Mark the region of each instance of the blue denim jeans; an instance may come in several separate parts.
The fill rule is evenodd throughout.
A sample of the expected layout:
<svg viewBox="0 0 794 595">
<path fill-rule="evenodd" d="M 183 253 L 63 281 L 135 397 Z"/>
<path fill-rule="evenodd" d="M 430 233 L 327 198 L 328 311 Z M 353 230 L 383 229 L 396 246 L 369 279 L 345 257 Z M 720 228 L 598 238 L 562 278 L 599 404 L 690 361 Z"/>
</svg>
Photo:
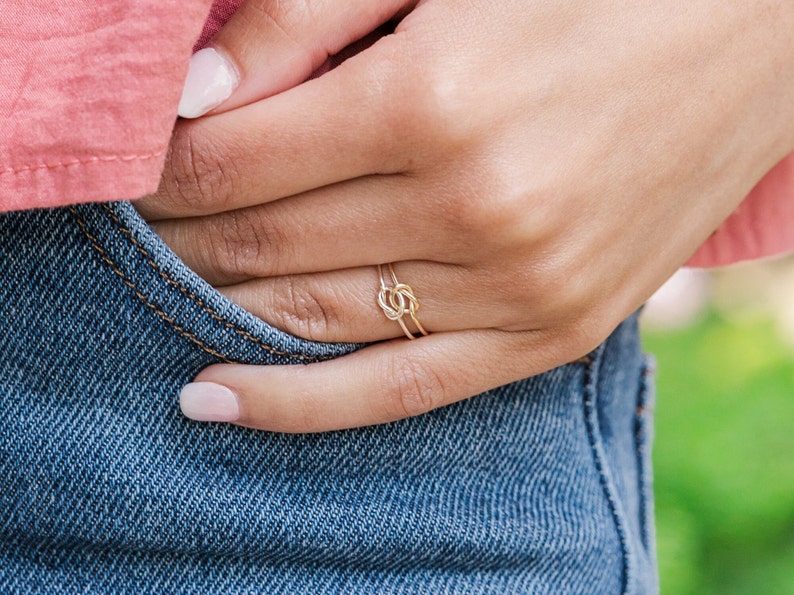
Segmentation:
<svg viewBox="0 0 794 595">
<path fill-rule="evenodd" d="M 585 593 L 656 593 L 650 455 L 652 392 L 650 365 L 640 351 L 635 316 L 626 321 L 589 358 L 415 418 L 375 427 L 313 435 L 279 435 L 227 425 L 194 423 L 179 414 L 177 391 L 201 369 L 218 361 L 303 364 L 344 355 L 358 346 L 308 342 L 275 329 L 231 303 L 186 268 L 126 203 L 9 214 L 0 217 L 1 335 L 0 395 L 4 412 L 0 435 L 0 592 L 5 593 Z"/>
</svg>

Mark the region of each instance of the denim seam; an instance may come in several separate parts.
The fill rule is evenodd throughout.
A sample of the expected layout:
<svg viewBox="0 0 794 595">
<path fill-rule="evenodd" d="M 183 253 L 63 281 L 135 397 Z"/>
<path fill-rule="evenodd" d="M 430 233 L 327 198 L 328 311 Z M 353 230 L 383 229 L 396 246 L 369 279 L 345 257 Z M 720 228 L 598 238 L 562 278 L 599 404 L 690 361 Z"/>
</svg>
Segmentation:
<svg viewBox="0 0 794 595">
<path fill-rule="evenodd" d="M 159 307 L 151 302 L 124 273 L 113 260 L 109 258 L 95 236 L 90 233 L 87 228 L 87 224 L 79 217 L 74 209 L 70 207 L 69 210 L 76 220 L 77 224 L 92 246 L 99 254 L 102 261 L 106 263 L 111 269 L 122 281 L 126 286 L 132 290 L 136 297 L 150 309 L 160 318 L 167 323 L 181 335 L 197 345 L 203 350 L 211 355 L 220 359 L 226 363 L 233 363 L 228 358 L 210 347 L 193 334 L 176 323 L 174 319 L 170 317 Z"/>
<path fill-rule="evenodd" d="M 170 285 L 195 303 L 212 318 L 245 339 L 250 341 L 270 354 L 294 358 L 303 361 L 314 362 L 332 359 L 331 356 L 310 356 L 298 353 L 279 350 L 265 343 L 260 339 L 226 319 L 215 310 L 160 267 L 146 249 L 110 208 L 107 204 L 103 203 L 102 207 L 119 229 L 145 258 L 148 265 Z"/>
<path fill-rule="evenodd" d="M 609 474 L 602 446 L 599 441 L 598 416 L 596 404 L 597 394 L 597 375 L 596 366 L 600 361 L 604 346 L 602 346 L 600 352 L 587 364 L 584 397 L 584 410 L 588 437 L 596 469 L 599 474 L 599 479 L 613 519 L 620 544 L 622 559 L 621 594 L 626 595 L 629 591 L 631 568 L 631 562 L 626 529 L 620 512 L 617 496 Z"/>
<path fill-rule="evenodd" d="M 637 409 L 635 417 L 634 443 L 637 463 L 640 500 L 639 507 L 640 537 L 647 551 L 651 553 L 651 537 L 649 527 L 649 512 L 650 505 L 649 501 L 648 486 L 652 467 L 647 457 L 647 450 L 652 446 L 648 443 L 649 435 L 649 426 L 652 422 L 648 419 L 652 407 L 649 382 L 652 382 L 652 377 L 654 370 L 652 363 L 646 360 L 642 368 L 642 382 L 637 401 Z"/>
<path fill-rule="evenodd" d="M 266 344 L 243 329 L 226 320 L 187 288 L 160 268 L 152 258 L 150 254 L 112 212 L 107 205 L 102 205 L 118 228 L 131 242 L 160 277 L 186 297 L 190 299 L 215 320 L 223 324 L 225 328 L 233 330 L 237 335 L 247 339 L 270 354 L 294 358 L 306 362 L 313 362 L 331 359 L 325 356 L 310 356 L 282 351 Z M 117 263 L 111 259 L 96 237 L 89 231 L 87 223 L 82 219 L 74 207 L 68 207 L 69 211 L 75 219 L 77 224 L 92 246 L 99 254 L 102 261 L 106 263 L 116 275 L 120 277 L 123 283 L 132 290 L 137 298 L 181 335 L 200 347 L 204 351 L 226 363 L 234 363 L 230 359 L 208 345 L 192 333 L 180 325 L 161 308 L 154 304 L 150 300 L 121 269 Z"/>
</svg>

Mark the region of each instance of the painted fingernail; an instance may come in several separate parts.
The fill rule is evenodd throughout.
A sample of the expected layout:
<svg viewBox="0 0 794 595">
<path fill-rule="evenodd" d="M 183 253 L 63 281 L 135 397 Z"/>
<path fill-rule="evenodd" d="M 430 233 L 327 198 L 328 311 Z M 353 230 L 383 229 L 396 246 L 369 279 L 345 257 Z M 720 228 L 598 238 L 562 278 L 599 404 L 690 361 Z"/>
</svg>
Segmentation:
<svg viewBox="0 0 794 595">
<path fill-rule="evenodd" d="M 188 384 L 183 388 L 180 394 L 180 406 L 183 414 L 188 418 L 199 421 L 207 421 L 230 422 L 235 421 L 239 418 L 240 410 L 237 395 L 227 387 L 218 384 L 207 382 L 197 382 Z"/>
<path fill-rule="evenodd" d="M 200 117 L 221 104 L 229 98 L 238 85 L 240 80 L 237 71 L 227 58 L 213 48 L 204 48 L 193 55 L 190 60 L 189 68 L 178 110 L 178 116 L 185 118 L 195 118 Z"/>
</svg>

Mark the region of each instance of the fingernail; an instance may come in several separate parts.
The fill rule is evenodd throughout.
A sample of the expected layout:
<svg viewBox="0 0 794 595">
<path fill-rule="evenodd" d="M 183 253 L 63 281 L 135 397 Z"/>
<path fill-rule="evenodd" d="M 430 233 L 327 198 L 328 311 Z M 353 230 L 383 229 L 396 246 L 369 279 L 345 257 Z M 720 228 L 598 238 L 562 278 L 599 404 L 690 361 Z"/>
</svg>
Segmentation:
<svg viewBox="0 0 794 595">
<path fill-rule="evenodd" d="M 193 55 L 190 60 L 189 68 L 178 110 L 178 116 L 185 118 L 196 118 L 201 116 L 218 106 L 228 99 L 239 84 L 239 76 L 236 70 L 226 57 L 213 48 L 204 48 Z"/>
<path fill-rule="evenodd" d="M 180 406 L 183 414 L 188 418 L 199 421 L 207 421 L 230 422 L 235 421 L 239 418 L 240 412 L 237 397 L 229 388 L 218 384 L 207 382 L 198 382 L 187 384 L 180 393 Z"/>
</svg>

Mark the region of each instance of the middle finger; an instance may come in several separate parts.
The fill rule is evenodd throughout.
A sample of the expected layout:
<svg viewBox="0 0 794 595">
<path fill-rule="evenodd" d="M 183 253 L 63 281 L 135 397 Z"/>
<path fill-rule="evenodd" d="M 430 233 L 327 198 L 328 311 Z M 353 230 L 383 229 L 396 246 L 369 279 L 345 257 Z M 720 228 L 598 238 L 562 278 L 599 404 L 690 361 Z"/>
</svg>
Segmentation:
<svg viewBox="0 0 794 595">
<path fill-rule="evenodd" d="M 153 224 L 153 228 L 185 263 L 208 282 L 216 286 L 230 285 L 256 278 L 329 271 L 399 260 L 422 260 L 431 255 L 435 261 L 465 264 L 471 252 L 483 253 L 484 245 L 473 246 L 473 242 L 459 231 L 454 215 L 438 207 L 439 202 L 446 200 L 443 188 L 436 191 L 405 176 L 372 176 L 324 188 L 271 203 L 205 217 L 162 221 Z"/>
</svg>

